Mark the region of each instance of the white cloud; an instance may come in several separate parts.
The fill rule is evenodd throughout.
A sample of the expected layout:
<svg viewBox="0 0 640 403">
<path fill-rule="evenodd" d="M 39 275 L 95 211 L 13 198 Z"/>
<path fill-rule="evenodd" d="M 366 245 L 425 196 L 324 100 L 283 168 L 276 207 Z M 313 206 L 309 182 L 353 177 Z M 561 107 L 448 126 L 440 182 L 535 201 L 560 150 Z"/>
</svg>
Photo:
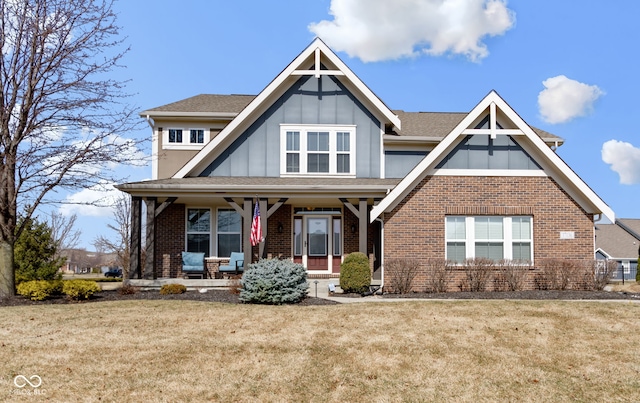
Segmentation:
<svg viewBox="0 0 640 403">
<path fill-rule="evenodd" d="M 325 41 L 329 46 L 338 51 L 345 51 L 350 57 L 357 57 L 366 62 L 394 59 L 417 56 L 421 53 L 438 56 L 447 53 L 464 55 L 474 62 L 487 56 L 489 52 L 482 39 L 487 36 L 498 36 L 512 28 L 515 22 L 515 13 L 506 7 L 506 0 L 394 0 L 331 0 L 330 14 L 334 17 L 333 21 L 324 20 L 309 25 L 309 30 Z"/>
<path fill-rule="evenodd" d="M 611 166 L 611 169 L 619 174 L 621 184 L 640 184 L 640 148 L 636 148 L 631 144 L 626 142 L 614 140 L 609 140 L 603 144 L 601 152 L 603 161 Z"/>
<path fill-rule="evenodd" d="M 538 106 L 542 119 L 551 124 L 564 123 L 569 121 L 577 117 L 584 116 L 593 111 L 594 102 L 605 93 L 595 85 L 589 85 L 570 79 L 563 75 L 560 75 L 543 81 L 544 90 L 539 93 L 538 98 Z"/>
<path fill-rule="evenodd" d="M 113 211 L 112 207 L 120 193 L 111 183 L 101 183 L 90 188 L 84 189 L 76 193 L 68 195 L 65 199 L 62 206 L 60 207 L 60 211 L 63 215 L 68 216 L 75 213 L 79 216 L 104 217 L 108 217 L 113 216 Z"/>
</svg>

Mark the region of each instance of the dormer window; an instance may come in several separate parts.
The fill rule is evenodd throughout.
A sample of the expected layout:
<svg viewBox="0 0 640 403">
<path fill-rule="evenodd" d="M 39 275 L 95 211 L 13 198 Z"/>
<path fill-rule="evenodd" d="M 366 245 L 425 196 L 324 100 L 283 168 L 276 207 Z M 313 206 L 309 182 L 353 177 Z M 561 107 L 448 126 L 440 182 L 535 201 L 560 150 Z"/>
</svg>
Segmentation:
<svg viewBox="0 0 640 403">
<path fill-rule="evenodd" d="M 300 125 L 281 125 L 281 175 L 303 175 L 326 176 L 336 175 L 345 176 L 355 175 L 355 126 L 322 126 Z"/>
<path fill-rule="evenodd" d="M 199 128 L 169 128 L 162 131 L 163 135 L 163 149 L 199 150 L 209 141 L 210 133 L 209 129 Z"/>
</svg>

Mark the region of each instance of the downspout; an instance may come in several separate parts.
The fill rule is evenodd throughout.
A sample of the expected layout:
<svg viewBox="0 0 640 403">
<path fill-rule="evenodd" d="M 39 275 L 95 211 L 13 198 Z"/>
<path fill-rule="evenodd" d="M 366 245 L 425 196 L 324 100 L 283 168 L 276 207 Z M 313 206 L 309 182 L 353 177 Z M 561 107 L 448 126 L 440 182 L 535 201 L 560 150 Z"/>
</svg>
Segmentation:
<svg viewBox="0 0 640 403">
<path fill-rule="evenodd" d="M 380 264 L 381 272 L 381 282 L 380 289 L 383 293 L 384 287 L 384 221 L 379 217 L 375 219 L 375 221 L 379 221 L 381 226 L 380 243 L 380 249 L 381 249 L 380 253 L 381 265 Z"/>
</svg>

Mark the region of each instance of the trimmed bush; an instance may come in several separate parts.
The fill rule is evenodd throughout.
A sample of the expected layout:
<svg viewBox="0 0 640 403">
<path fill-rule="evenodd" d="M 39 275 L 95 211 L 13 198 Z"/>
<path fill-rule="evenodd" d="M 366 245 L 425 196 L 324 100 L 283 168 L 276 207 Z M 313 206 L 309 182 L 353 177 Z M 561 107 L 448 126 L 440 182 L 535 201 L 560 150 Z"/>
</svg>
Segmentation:
<svg viewBox="0 0 640 403">
<path fill-rule="evenodd" d="M 23 282 L 17 285 L 17 293 L 34 301 L 40 301 L 48 298 L 53 295 L 61 293 L 62 287 L 61 281 L 32 280 Z"/>
<path fill-rule="evenodd" d="M 308 290 L 307 275 L 306 270 L 303 265 L 288 260 L 270 259 L 262 259 L 256 263 L 249 265 L 240 282 L 242 286 L 239 296 L 240 301 L 247 303 L 268 304 L 274 304 L 295 303 L 299 302 L 306 297 Z"/>
<path fill-rule="evenodd" d="M 95 281 L 83 280 L 71 280 L 67 281 L 64 281 L 62 287 L 62 292 L 69 298 L 73 300 L 88 299 L 94 294 L 101 291 L 101 289 Z"/>
<path fill-rule="evenodd" d="M 185 286 L 181 284 L 166 284 L 161 287 L 160 292 L 161 295 L 177 294 L 181 294 L 186 292 L 187 290 L 186 286 Z"/>
<path fill-rule="evenodd" d="M 371 275 L 368 257 L 363 253 L 357 251 L 346 256 L 341 266 L 340 279 L 340 286 L 345 293 L 352 293 L 350 292 L 360 293 L 365 292 L 371 283 Z"/>
<path fill-rule="evenodd" d="M 427 280 L 427 292 L 442 293 L 447 292 L 449 280 L 452 271 L 455 266 L 455 262 L 443 259 L 429 259 L 426 264 Z"/>
</svg>

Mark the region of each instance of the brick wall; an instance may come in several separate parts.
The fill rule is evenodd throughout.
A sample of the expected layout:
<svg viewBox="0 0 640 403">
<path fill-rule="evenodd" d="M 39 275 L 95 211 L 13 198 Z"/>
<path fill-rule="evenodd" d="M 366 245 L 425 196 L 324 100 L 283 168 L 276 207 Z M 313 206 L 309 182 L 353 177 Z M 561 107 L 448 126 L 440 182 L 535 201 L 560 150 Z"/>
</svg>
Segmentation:
<svg viewBox="0 0 640 403">
<path fill-rule="evenodd" d="M 174 278 L 179 276 L 181 272 L 182 264 L 181 252 L 185 250 L 185 205 L 174 203 L 167 207 L 156 219 L 156 271 L 158 277 L 169 277 Z"/>
<path fill-rule="evenodd" d="M 474 177 L 435 176 L 427 177 L 391 212 L 385 214 L 384 259 L 405 257 L 418 259 L 422 264 L 432 258 L 445 259 L 445 215 L 532 215 L 533 219 L 534 260 L 557 258 L 584 260 L 593 259 L 594 243 L 593 215 L 586 213 L 553 179 L 546 177 Z M 414 281 L 414 291 L 424 291 L 427 286 L 426 272 L 421 271 Z M 560 231 L 574 231 L 575 239 L 560 240 Z M 527 288 L 533 288 L 533 282 L 527 280 Z"/>
</svg>

